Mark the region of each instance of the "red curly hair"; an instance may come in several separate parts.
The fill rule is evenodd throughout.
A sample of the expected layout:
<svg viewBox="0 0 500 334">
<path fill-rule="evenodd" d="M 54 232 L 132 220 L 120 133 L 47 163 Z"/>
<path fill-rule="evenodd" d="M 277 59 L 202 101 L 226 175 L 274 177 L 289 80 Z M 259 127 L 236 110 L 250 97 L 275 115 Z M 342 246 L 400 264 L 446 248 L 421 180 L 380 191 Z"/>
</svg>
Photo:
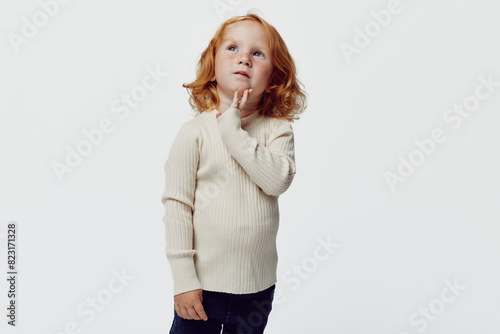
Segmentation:
<svg viewBox="0 0 500 334">
<path fill-rule="evenodd" d="M 236 16 L 229 19 L 220 26 L 206 49 L 202 53 L 197 68 L 196 81 L 181 85 L 187 89 L 190 96 L 189 101 L 190 106 L 199 112 L 209 111 L 218 108 L 220 100 L 216 90 L 217 83 L 210 81 L 215 73 L 215 57 L 224 35 L 226 28 L 231 24 L 245 20 L 255 21 L 261 25 L 266 33 L 269 43 L 273 70 L 268 88 L 269 92 L 265 92 L 260 102 L 259 107 L 260 112 L 271 117 L 287 120 L 292 122 L 301 118 L 296 116 L 304 111 L 306 107 L 306 94 L 301 87 L 302 85 L 296 76 L 296 67 L 285 43 L 275 28 L 256 14 L 250 13 L 244 16 Z"/>
</svg>

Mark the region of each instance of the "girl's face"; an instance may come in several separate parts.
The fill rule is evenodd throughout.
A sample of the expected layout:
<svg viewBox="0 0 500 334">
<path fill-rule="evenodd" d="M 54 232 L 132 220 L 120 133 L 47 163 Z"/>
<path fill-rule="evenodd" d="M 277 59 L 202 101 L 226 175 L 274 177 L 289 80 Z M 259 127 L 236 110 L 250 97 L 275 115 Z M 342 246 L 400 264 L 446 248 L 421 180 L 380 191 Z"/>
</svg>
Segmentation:
<svg viewBox="0 0 500 334">
<path fill-rule="evenodd" d="M 260 24 L 253 21 L 246 20 L 231 24 L 227 27 L 221 44 L 216 54 L 215 63 L 215 74 L 211 81 L 217 80 L 217 91 L 220 98 L 233 100 L 235 90 L 239 91 L 241 97 L 245 89 L 253 88 L 253 92 L 249 98 L 249 102 L 259 102 L 270 81 L 273 67 L 270 57 L 269 43 L 264 30 Z M 239 72 L 246 72 L 246 75 Z"/>
</svg>

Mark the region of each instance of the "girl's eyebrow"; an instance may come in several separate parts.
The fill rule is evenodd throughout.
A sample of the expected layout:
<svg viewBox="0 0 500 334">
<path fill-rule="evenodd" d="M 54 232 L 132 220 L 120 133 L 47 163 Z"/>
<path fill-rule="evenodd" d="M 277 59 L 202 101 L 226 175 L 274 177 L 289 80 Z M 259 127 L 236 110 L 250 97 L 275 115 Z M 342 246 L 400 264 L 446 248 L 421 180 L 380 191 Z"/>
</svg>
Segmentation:
<svg viewBox="0 0 500 334">
<path fill-rule="evenodd" d="M 222 42 L 236 43 L 237 44 L 235 40 L 233 38 L 226 35 L 223 39 Z"/>
</svg>

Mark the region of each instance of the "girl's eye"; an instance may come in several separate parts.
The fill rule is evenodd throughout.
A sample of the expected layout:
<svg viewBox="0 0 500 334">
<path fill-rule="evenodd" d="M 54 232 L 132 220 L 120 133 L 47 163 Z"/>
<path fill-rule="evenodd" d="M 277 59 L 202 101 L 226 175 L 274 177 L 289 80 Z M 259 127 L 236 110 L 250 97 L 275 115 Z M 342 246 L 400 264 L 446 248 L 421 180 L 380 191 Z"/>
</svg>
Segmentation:
<svg viewBox="0 0 500 334">
<path fill-rule="evenodd" d="M 252 54 L 259 56 L 259 57 L 263 57 L 263 55 L 260 51 L 256 51 Z M 234 46 L 230 46 L 229 45 L 228 50 L 233 51 L 238 47 Z"/>
</svg>

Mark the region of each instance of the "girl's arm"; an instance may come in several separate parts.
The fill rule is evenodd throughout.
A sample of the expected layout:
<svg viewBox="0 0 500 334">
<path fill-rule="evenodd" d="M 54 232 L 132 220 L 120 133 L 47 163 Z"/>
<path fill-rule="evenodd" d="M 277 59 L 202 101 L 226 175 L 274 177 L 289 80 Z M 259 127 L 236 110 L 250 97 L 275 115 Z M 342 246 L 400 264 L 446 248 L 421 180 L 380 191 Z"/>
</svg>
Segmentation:
<svg viewBox="0 0 500 334">
<path fill-rule="evenodd" d="M 188 291 L 203 288 L 196 274 L 193 257 L 196 252 L 193 248 L 193 232 L 192 213 L 194 209 L 194 198 L 196 183 L 196 175 L 199 161 L 198 140 L 198 133 L 194 124 L 190 123 L 184 123 L 174 141 L 164 168 L 165 172 L 165 190 L 161 199 L 166 211 L 163 219 L 165 224 L 166 238 L 166 254 L 171 267 L 174 284 L 174 295 Z"/>
<path fill-rule="evenodd" d="M 294 136 L 293 129 L 289 121 L 281 120 L 277 122 L 271 133 L 267 147 L 261 144 L 246 131 L 241 128 L 241 111 L 233 107 L 226 110 L 217 120 L 221 136 L 225 143 L 230 153 L 234 158 L 247 173 L 252 181 L 258 185 L 267 195 L 278 196 L 286 191 L 289 187 L 293 179 L 296 172 L 294 146 Z"/>
</svg>

